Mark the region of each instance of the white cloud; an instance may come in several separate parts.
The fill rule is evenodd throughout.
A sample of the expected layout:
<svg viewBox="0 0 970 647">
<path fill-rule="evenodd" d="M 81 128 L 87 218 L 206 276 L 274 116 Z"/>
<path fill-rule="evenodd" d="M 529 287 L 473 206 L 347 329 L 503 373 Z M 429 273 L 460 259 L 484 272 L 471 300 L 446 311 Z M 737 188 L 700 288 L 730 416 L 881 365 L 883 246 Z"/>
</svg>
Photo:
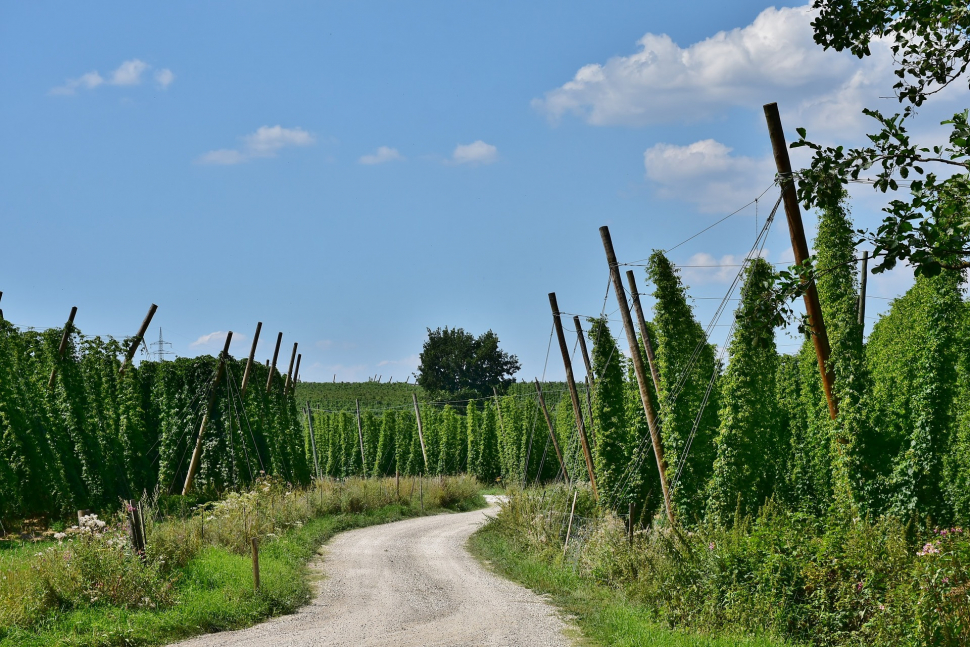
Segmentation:
<svg viewBox="0 0 970 647">
<path fill-rule="evenodd" d="M 873 56 L 860 61 L 849 54 L 824 50 L 814 42 L 809 5 L 793 8 L 767 8 L 748 26 L 718 33 L 683 49 L 667 35 L 647 33 L 638 41 L 639 51 L 630 55 L 611 58 L 607 62 L 587 64 L 578 70 L 572 80 L 533 101 L 533 106 L 554 121 L 570 112 L 595 125 L 639 125 L 657 123 L 694 121 L 714 117 L 733 107 L 759 108 L 766 103 L 777 100 L 785 115 L 795 113 L 805 125 L 843 130 L 859 122 L 862 105 L 890 92 L 893 81 L 889 51 L 881 42 L 872 43 Z"/>
<path fill-rule="evenodd" d="M 677 264 L 685 283 L 691 286 L 716 283 L 728 284 L 735 279 L 744 262 L 746 256 L 729 254 L 717 258 L 710 254 L 703 252 L 692 255 L 685 263 Z M 756 255 L 765 258 L 769 256 L 769 250 L 763 249 Z"/>
<path fill-rule="evenodd" d="M 76 78 L 67 80 L 64 85 L 50 89 L 50 94 L 59 95 L 74 95 L 78 89 L 93 89 L 103 85 L 130 86 L 140 84 L 143 73 L 152 66 L 139 59 L 131 59 L 124 62 L 109 75 L 106 80 L 98 71 L 91 71 Z M 174 75 L 168 68 L 156 72 L 156 79 L 163 87 L 167 87 L 174 79 Z"/>
<path fill-rule="evenodd" d="M 191 348 L 214 348 L 220 351 L 224 345 L 228 333 L 225 331 L 217 331 L 203 335 L 189 344 Z M 242 342 L 246 340 L 246 335 L 239 333 L 233 333 L 232 345 L 236 345 L 238 342 Z"/>
<path fill-rule="evenodd" d="M 385 146 L 380 146 L 374 154 L 368 154 L 364 155 L 359 158 L 359 163 L 369 165 L 381 164 L 387 162 L 404 160 L 404 158 L 397 149 Z"/>
<path fill-rule="evenodd" d="M 165 68 L 157 71 L 154 76 L 156 82 L 161 89 L 167 89 L 170 84 L 174 81 L 175 77 L 174 73 L 169 69 Z"/>
<path fill-rule="evenodd" d="M 253 133 L 243 137 L 243 145 L 238 149 L 219 149 L 207 152 L 199 157 L 196 161 L 201 164 L 230 165 L 242 163 L 256 158 L 275 157 L 280 149 L 290 147 L 311 146 L 315 141 L 314 135 L 300 128 L 289 129 L 277 126 L 262 126 Z"/>
<path fill-rule="evenodd" d="M 377 367 L 392 366 L 399 366 L 408 370 L 416 370 L 420 364 L 420 359 L 418 355 L 414 354 L 399 360 L 384 360 L 378 363 Z"/>
<path fill-rule="evenodd" d="M 656 144 L 644 152 L 645 177 L 654 184 L 660 197 L 681 199 L 694 204 L 703 212 L 728 212 L 745 204 L 773 183 L 775 172 L 773 160 L 769 157 L 758 159 L 730 154 L 732 149 L 713 139 L 706 139 L 684 146 L 662 143 Z"/>
<path fill-rule="evenodd" d="M 498 157 L 497 147 L 478 140 L 470 144 L 462 145 L 457 145 L 452 154 L 452 162 L 455 164 L 489 164 L 497 161 Z"/>
</svg>

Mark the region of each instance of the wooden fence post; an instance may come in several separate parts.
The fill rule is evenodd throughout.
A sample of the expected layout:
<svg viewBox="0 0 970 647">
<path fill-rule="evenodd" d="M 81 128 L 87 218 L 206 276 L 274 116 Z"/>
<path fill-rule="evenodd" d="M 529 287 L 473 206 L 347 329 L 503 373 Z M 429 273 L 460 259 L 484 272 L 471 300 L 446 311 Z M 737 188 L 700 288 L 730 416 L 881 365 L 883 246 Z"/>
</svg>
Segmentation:
<svg viewBox="0 0 970 647">
<path fill-rule="evenodd" d="M 293 379 L 291 385 L 291 389 L 295 390 L 295 386 L 299 381 L 299 373 L 302 355 L 303 354 L 297 354 L 296 365 L 294 372 Z"/>
<path fill-rule="evenodd" d="M 770 103 L 763 106 L 782 192 L 783 198 L 796 265 L 802 265 L 809 257 L 809 251 L 802 221 L 786 140 L 781 122 L 777 103 Z M 834 377 L 829 360 L 831 351 L 816 286 L 813 280 L 805 286 L 804 301 L 823 385 L 831 418 L 836 419 L 838 412 L 837 397 L 834 392 Z"/>
<path fill-rule="evenodd" d="M 258 537 L 252 537 L 251 540 L 252 562 L 254 587 L 254 591 L 259 592 L 260 588 L 260 573 L 258 547 Z"/>
<path fill-rule="evenodd" d="M 228 331 L 223 352 L 220 356 L 215 378 L 212 385 L 207 407 L 201 423 L 196 444 L 193 452 L 182 493 L 184 497 L 191 489 L 196 471 L 200 463 L 205 431 L 212 412 L 218 387 L 225 369 L 225 361 L 228 355 L 232 337 L 232 331 Z"/>
<path fill-rule="evenodd" d="M 586 463 L 594 499 L 598 501 L 598 492 L 596 484 L 593 461 L 586 433 L 584 420 L 573 375 L 569 350 L 566 344 L 560 317 L 560 313 L 555 292 L 548 294 L 552 311 L 555 331 L 559 342 L 566 375 L 566 380 L 572 403 L 578 431 Z"/>
<path fill-rule="evenodd" d="M 283 333 L 279 331 L 273 356 L 271 365 L 269 366 L 269 370 L 266 388 L 266 393 L 270 393 L 271 388 L 276 367 L 283 334 Z"/>
<path fill-rule="evenodd" d="M 128 363 L 132 360 L 139 343 L 143 340 L 144 335 L 158 307 L 156 304 L 151 304 L 149 311 L 131 344 L 119 372 L 123 376 Z"/>
<path fill-rule="evenodd" d="M 68 320 L 65 325 L 61 341 L 59 347 L 56 361 L 58 362 L 63 359 L 67 344 L 72 330 L 75 317 L 77 311 L 77 307 L 72 307 Z M 55 363 L 50 375 L 48 385 L 48 389 L 53 388 L 57 371 L 57 364 Z"/>
</svg>

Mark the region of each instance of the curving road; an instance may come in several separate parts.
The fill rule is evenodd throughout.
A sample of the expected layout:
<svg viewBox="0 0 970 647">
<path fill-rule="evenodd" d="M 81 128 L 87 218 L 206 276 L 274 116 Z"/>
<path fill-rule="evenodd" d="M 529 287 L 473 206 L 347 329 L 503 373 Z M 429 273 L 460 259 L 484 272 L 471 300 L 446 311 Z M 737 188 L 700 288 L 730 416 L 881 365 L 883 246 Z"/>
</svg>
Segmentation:
<svg viewBox="0 0 970 647">
<path fill-rule="evenodd" d="M 312 566 L 323 574 L 315 599 L 293 615 L 283 616 L 244 630 L 205 635 L 180 643 L 180 647 L 260 647 L 389 646 L 397 647 L 458 646 L 569 646 L 564 633 L 566 626 L 540 597 L 483 569 L 463 548 L 467 538 L 484 522 L 486 513 L 496 513 L 496 506 L 487 510 L 418 518 L 346 532 L 336 536 L 325 549 L 323 561 Z"/>
</svg>

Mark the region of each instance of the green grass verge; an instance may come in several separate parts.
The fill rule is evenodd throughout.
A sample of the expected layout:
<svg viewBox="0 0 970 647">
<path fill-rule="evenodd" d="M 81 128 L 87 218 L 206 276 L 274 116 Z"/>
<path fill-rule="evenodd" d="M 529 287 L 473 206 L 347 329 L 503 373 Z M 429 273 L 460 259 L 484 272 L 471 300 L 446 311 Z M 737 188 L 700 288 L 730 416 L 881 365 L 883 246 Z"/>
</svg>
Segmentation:
<svg viewBox="0 0 970 647">
<path fill-rule="evenodd" d="M 652 620 L 649 610 L 632 600 L 622 591 L 602 585 L 581 576 L 569 564 L 551 563 L 530 554 L 505 536 L 486 525 L 471 537 L 469 544 L 472 554 L 503 576 L 541 594 L 547 594 L 553 603 L 574 618 L 583 635 L 585 644 L 624 647 L 642 646 L 657 647 L 781 647 L 792 644 L 768 637 L 715 636 L 669 629 Z"/>
<path fill-rule="evenodd" d="M 311 589 L 307 563 L 322 544 L 341 531 L 400 520 L 412 516 L 404 506 L 393 505 L 359 514 L 343 514 L 312 519 L 302 526 L 263 546 L 260 552 L 261 592 L 253 592 L 251 559 L 220 548 L 207 548 L 181 569 L 178 587 L 178 603 L 172 607 L 156 611 L 93 606 L 56 615 L 32 630 L 10 628 L 6 635 L 0 634 L 0 647 L 28 647 L 69 646 L 73 647 L 142 646 L 160 645 L 199 634 L 242 628 L 273 616 L 291 612 L 309 601 Z M 466 503 L 461 509 L 471 509 Z"/>
</svg>

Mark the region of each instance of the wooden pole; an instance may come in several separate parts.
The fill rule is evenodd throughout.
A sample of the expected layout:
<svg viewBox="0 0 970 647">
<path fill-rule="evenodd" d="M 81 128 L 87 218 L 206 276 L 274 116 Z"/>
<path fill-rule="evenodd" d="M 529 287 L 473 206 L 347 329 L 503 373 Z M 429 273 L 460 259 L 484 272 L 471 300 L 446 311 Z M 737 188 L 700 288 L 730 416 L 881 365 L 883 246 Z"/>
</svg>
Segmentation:
<svg viewBox="0 0 970 647">
<path fill-rule="evenodd" d="M 424 460 L 425 470 L 428 470 L 428 461 L 425 444 L 423 436 L 423 432 L 422 421 L 418 404 L 415 393 L 412 392 L 412 396 L 417 420 L 419 439 Z"/>
<path fill-rule="evenodd" d="M 632 548 L 633 543 L 634 531 L 634 502 L 629 502 L 628 527 L 629 543 Z"/>
<path fill-rule="evenodd" d="M 803 225 L 787 146 L 777 104 L 771 103 L 763 105 L 777 170 L 781 184 L 783 198 L 796 265 L 802 265 L 809 257 L 809 251 Z M 823 387 L 826 397 L 831 418 L 836 419 L 838 412 L 838 401 L 833 389 L 834 377 L 829 363 L 830 347 L 816 286 L 814 281 L 805 286 L 804 301 L 817 358 Z"/>
<path fill-rule="evenodd" d="M 565 557 L 571 532 L 571 528 L 573 521 L 575 509 L 578 493 L 578 491 L 575 491 L 572 503 L 566 535 L 564 544 L 563 555 Z"/>
<path fill-rule="evenodd" d="M 667 516 L 672 527 L 676 526 L 667 479 L 663 448 L 657 421 L 647 386 L 646 371 L 621 278 L 619 268 L 608 227 L 604 226 L 599 229 L 606 254 L 614 290 L 616 294 L 638 384 L 641 401 L 650 432 L 659 474 Z"/>
<path fill-rule="evenodd" d="M 362 432 L 362 428 L 360 412 L 359 399 L 355 399 L 356 409 L 356 419 L 359 438 L 362 461 L 362 473 L 365 478 L 367 474 L 366 465 L 366 460 L 364 446 L 364 441 Z"/>
<path fill-rule="evenodd" d="M 587 347 L 584 333 L 581 324 L 579 316 L 578 315 L 573 318 L 576 331 L 588 378 L 590 385 L 595 385 L 595 378 L 590 358 Z"/>
<path fill-rule="evenodd" d="M 138 346 L 141 342 L 148 327 L 149 326 L 158 306 L 154 304 L 151 304 L 149 311 L 131 344 L 119 372 L 123 376 L 127 365 L 131 361 Z"/>
<path fill-rule="evenodd" d="M 254 587 L 254 591 L 259 592 L 260 588 L 260 573 L 258 547 L 258 537 L 252 537 L 251 540 L 252 562 Z"/>
<path fill-rule="evenodd" d="M 309 399 L 306 403 L 306 410 L 308 421 L 308 425 L 311 443 L 311 447 L 313 452 L 314 464 L 318 480 L 322 478 L 319 465 L 317 451 L 315 444 L 315 434 L 313 424 L 313 412 L 310 405 Z"/>
<path fill-rule="evenodd" d="M 240 398 L 244 398 L 247 389 L 256 350 L 261 329 L 262 323 L 258 322 L 251 346 L 251 350 L 248 358 L 244 373 L 240 390 Z"/>
<path fill-rule="evenodd" d="M 581 409 L 572 369 L 569 351 L 564 335 L 555 292 L 548 294 L 553 316 L 554 326 L 560 347 L 565 369 L 567 386 L 570 394 L 579 435 L 586 462 L 594 499 L 598 501 L 598 492 L 595 479 L 593 460 L 587 438 L 584 419 Z"/>
<path fill-rule="evenodd" d="M 269 371 L 266 388 L 266 393 L 270 393 L 271 386 L 276 368 L 278 357 L 282 339 L 283 333 L 279 331 L 271 364 L 269 368 Z"/>
<path fill-rule="evenodd" d="M 290 361 L 288 371 L 284 385 L 284 395 L 288 393 L 292 382 L 292 378 L 295 361 L 297 353 L 298 343 L 294 343 Z"/>
<path fill-rule="evenodd" d="M 77 307 L 72 307 L 68 320 L 65 325 L 61 341 L 59 347 L 56 361 L 60 362 L 63 358 L 72 329 L 77 310 Z M 55 363 L 50 375 L 48 386 L 49 389 L 53 388 L 57 372 L 57 364 Z"/>
<path fill-rule="evenodd" d="M 296 365 L 291 386 L 292 389 L 295 389 L 295 385 L 299 382 L 299 373 L 302 355 L 303 354 L 297 354 Z"/>
<path fill-rule="evenodd" d="M 1 308 L 0 311 L 0 320 L 3 320 L 3 313 Z M 4 292 L 0 291 L 0 300 L 2 300 L 3 293 Z"/>
<path fill-rule="evenodd" d="M 564 460 L 552 422 L 545 403 L 540 384 L 536 377 L 535 382 L 537 390 L 539 404 L 543 413 L 559 464 L 564 476 L 565 482 L 570 483 L 568 472 L 565 465 Z"/>
<path fill-rule="evenodd" d="M 862 329 L 862 333 L 864 334 L 866 300 L 867 280 L 868 269 L 867 269 L 869 254 L 868 250 L 864 250 L 861 262 L 860 279 L 860 290 L 858 306 L 858 322 Z"/>
<path fill-rule="evenodd" d="M 225 345 L 218 364 L 215 378 L 212 385 L 207 407 L 201 423 L 196 444 L 192 456 L 185 482 L 183 487 L 182 496 L 186 495 L 191 489 L 195 474 L 199 466 L 203 445 L 204 434 L 213 409 L 218 386 L 221 380 L 225 366 L 225 360 L 228 356 L 229 349 L 232 337 L 232 331 L 228 331 Z"/>
<path fill-rule="evenodd" d="M 661 392 L 659 371 L 656 362 L 654 352 L 639 297 L 634 272 L 629 269 L 626 274 L 631 294 L 638 325 L 644 345 L 653 382 L 658 398 Z"/>
</svg>

